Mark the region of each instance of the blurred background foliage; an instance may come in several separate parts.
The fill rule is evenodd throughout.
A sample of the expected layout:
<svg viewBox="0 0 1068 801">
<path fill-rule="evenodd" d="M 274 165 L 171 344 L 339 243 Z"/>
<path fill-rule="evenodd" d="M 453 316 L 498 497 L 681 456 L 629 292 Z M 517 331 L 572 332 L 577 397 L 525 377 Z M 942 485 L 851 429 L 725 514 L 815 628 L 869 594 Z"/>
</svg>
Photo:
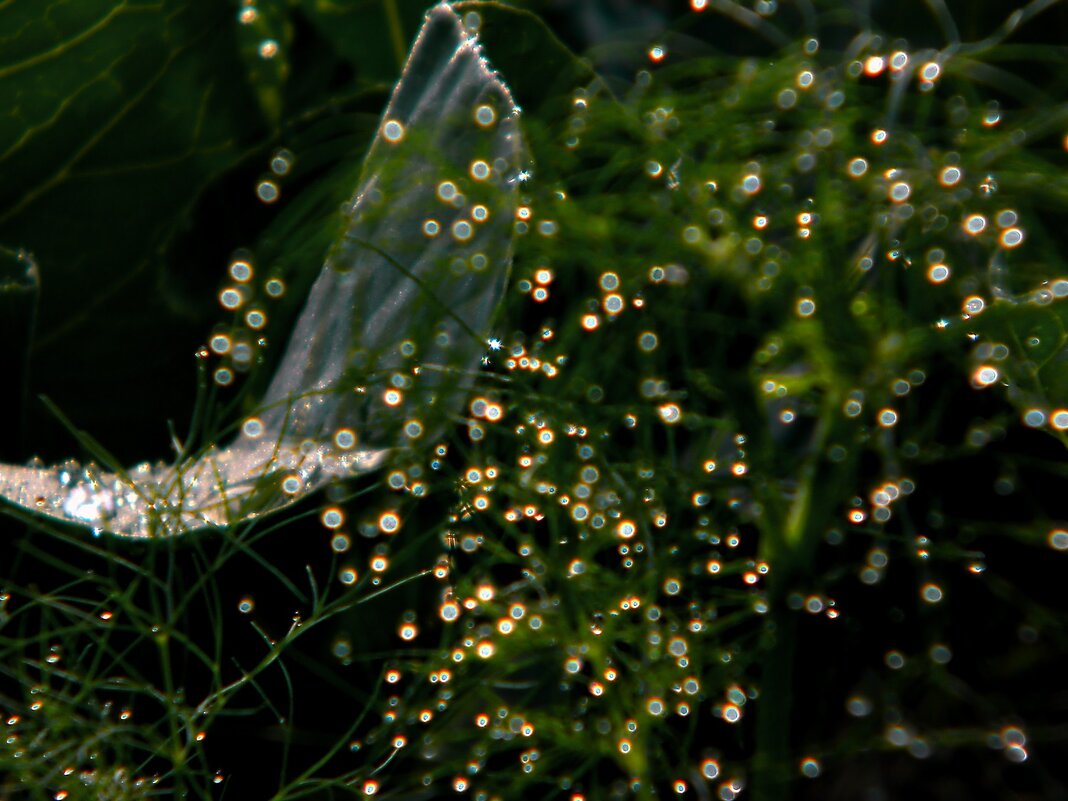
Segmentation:
<svg viewBox="0 0 1068 801">
<path fill-rule="evenodd" d="M 127 543 L 12 515 L 0 541 L 0 798 L 299 797 L 650 798 L 1066 798 L 1065 592 L 1068 271 L 1062 258 L 1068 189 L 1067 11 L 1059 2 L 548 1 L 457 6 L 522 104 L 534 165 L 523 198 L 511 284 L 473 400 L 447 440 L 399 453 L 385 471 L 272 520 L 178 541 Z M 0 344 L 7 411 L 0 452 L 7 461 L 68 457 L 80 441 L 36 398 L 42 394 L 123 462 L 173 455 L 173 440 L 218 435 L 248 408 L 321 263 L 426 3 L 413 0 L 262 0 L 257 3 L 12 0 L 0 6 Z M 258 282 L 281 281 L 262 333 L 216 303 L 233 258 L 250 260 Z M 213 331 L 247 340 L 255 359 L 195 355 Z M 242 374 L 231 387 L 211 380 L 220 364 Z"/>
</svg>

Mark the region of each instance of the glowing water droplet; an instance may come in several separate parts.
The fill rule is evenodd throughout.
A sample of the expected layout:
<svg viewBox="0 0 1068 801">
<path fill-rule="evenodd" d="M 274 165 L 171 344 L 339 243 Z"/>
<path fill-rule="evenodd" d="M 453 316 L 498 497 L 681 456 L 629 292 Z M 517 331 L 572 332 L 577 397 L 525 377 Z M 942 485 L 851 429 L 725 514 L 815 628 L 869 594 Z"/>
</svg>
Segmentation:
<svg viewBox="0 0 1068 801">
<path fill-rule="evenodd" d="M 262 421 L 258 418 L 253 417 L 246 420 L 242 426 L 242 431 L 245 436 L 251 439 L 259 438 L 264 432 L 264 427 Z"/>
<path fill-rule="evenodd" d="M 949 267 L 944 264 L 934 264 L 929 267 L 927 275 L 929 280 L 933 283 L 938 284 L 945 282 L 951 276 L 951 271 Z"/>
<path fill-rule="evenodd" d="M 943 168 L 939 179 L 943 186 L 949 187 L 957 185 L 960 181 L 962 177 L 962 172 L 958 167 L 952 166 Z"/>
<path fill-rule="evenodd" d="M 257 197 L 264 203 L 269 204 L 276 202 L 280 195 L 279 187 L 274 181 L 266 179 L 259 182 L 256 188 Z"/>
<path fill-rule="evenodd" d="M 405 133 L 404 125 L 398 120 L 391 119 L 386 121 L 382 127 L 382 135 L 384 140 L 388 143 L 395 144 L 403 140 Z"/>
<path fill-rule="evenodd" d="M 251 265 L 247 260 L 241 259 L 236 259 L 229 265 L 229 272 L 232 278 L 238 282 L 246 282 L 250 280 L 253 274 L 253 270 Z"/>
<path fill-rule="evenodd" d="M 335 530 L 341 527 L 344 523 L 344 513 L 339 507 L 329 507 L 322 512 L 321 517 L 321 522 L 324 527 L 331 530 Z"/>
<path fill-rule="evenodd" d="M 1000 238 L 1001 244 L 1007 248 L 1014 248 L 1020 245 L 1024 240 L 1024 233 L 1021 228 L 1011 227 L 1003 231 Z"/>
<path fill-rule="evenodd" d="M 209 347 L 214 354 L 223 355 L 230 351 L 232 343 L 230 337 L 224 334 L 218 334 L 209 339 Z"/>
<path fill-rule="evenodd" d="M 458 196 L 458 190 L 455 184 L 451 181 L 443 181 L 438 186 L 437 191 L 437 195 L 440 200 L 444 202 L 450 202 Z"/>
<path fill-rule="evenodd" d="M 454 239 L 459 242 L 465 242 L 471 239 L 474 232 L 471 223 L 466 220 L 456 220 L 452 227 L 452 234 Z"/>
<path fill-rule="evenodd" d="M 895 203 L 902 203 L 907 200 L 911 193 L 911 186 L 906 182 L 901 181 L 893 183 L 890 187 L 888 193 L 891 201 Z"/>
<path fill-rule="evenodd" d="M 1000 376 L 997 369 L 988 365 L 982 365 L 973 372 L 972 383 L 978 388 L 984 388 L 992 385 L 997 382 Z"/>
<path fill-rule="evenodd" d="M 226 288 L 220 294 L 219 299 L 222 306 L 227 309 L 231 310 L 236 309 L 242 305 L 243 301 L 242 294 L 233 288 Z"/>
<path fill-rule="evenodd" d="M 1045 425 L 1047 418 L 1046 414 L 1042 410 L 1036 409 L 1028 409 L 1024 415 L 1024 424 L 1033 428 L 1038 428 Z"/>
<path fill-rule="evenodd" d="M 293 155 L 289 150 L 281 149 L 276 152 L 272 157 L 270 164 L 271 171 L 276 175 L 281 176 L 285 176 L 290 172 L 293 162 Z"/>
<path fill-rule="evenodd" d="M 921 596 L 925 602 L 932 604 L 939 603 L 943 598 L 943 591 L 937 584 L 929 583 L 924 585 L 921 591 Z"/>
<path fill-rule="evenodd" d="M 476 107 L 475 114 L 475 120 L 478 125 L 483 128 L 487 128 L 493 125 L 496 120 L 496 112 L 491 106 L 483 104 Z"/>
</svg>

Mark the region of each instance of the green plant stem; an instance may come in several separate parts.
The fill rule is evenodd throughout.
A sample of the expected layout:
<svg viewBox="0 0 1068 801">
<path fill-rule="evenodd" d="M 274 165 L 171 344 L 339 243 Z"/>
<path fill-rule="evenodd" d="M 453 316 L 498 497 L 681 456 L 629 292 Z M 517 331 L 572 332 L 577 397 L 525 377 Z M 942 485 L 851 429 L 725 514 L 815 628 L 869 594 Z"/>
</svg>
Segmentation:
<svg viewBox="0 0 1068 801">
<path fill-rule="evenodd" d="M 399 68 L 403 69 L 406 59 L 406 46 L 396 0 L 382 0 L 387 19 L 391 45 Z"/>
<path fill-rule="evenodd" d="M 756 738 L 757 748 L 752 779 L 753 801 L 785 801 L 790 795 L 792 754 L 790 741 L 797 620 L 796 615 L 782 604 L 777 604 L 772 614 L 773 640 L 764 656 L 761 689 L 756 724 Z"/>
<path fill-rule="evenodd" d="M 789 798 L 795 759 L 791 744 L 794 670 L 797 638 L 797 615 L 785 602 L 796 580 L 810 575 L 815 552 L 834 503 L 824 489 L 837 486 L 838 471 L 825 460 L 824 453 L 828 442 L 832 440 L 842 393 L 834 389 L 836 381 L 825 392 L 819 421 L 813 436 L 808 457 L 800 468 L 797 492 L 781 522 L 776 515 L 774 536 L 766 536 L 762 555 L 772 566 L 767 598 L 771 610 L 762 670 L 756 729 L 756 752 L 754 760 L 753 797 L 756 801 L 785 801 Z"/>
</svg>

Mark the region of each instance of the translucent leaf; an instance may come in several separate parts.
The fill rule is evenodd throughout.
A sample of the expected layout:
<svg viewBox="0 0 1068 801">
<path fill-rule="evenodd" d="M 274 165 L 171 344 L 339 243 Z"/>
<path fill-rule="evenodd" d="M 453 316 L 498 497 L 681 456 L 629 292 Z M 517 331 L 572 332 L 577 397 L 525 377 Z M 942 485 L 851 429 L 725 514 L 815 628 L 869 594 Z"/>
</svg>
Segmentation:
<svg viewBox="0 0 1068 801">
<path fill-rule="evenodd" d="M 328 254 L 261 405 L 232 443 L 176 465 L 143 464 L 129 471 L 108 472 L 71 462 L 54 467 L 0 465 L 0 496 L 34 513 L 122 535 L 140 537 L 172 535 L 207 526 L 224 526 L 284 507 L 335 479 L 376 469 L 388 452 L 414 439 L 434 437 L 454 415 L 473 379 L 488 323 L 499 304 L 511 259 L 513 222 L 524 152 L 513 97 L 481 55 L 478 43 L 447 4 L 440 4 L 429 12 L 372 144 L 357 191 L 347 210 L 347 229 Z"/>
</svg>

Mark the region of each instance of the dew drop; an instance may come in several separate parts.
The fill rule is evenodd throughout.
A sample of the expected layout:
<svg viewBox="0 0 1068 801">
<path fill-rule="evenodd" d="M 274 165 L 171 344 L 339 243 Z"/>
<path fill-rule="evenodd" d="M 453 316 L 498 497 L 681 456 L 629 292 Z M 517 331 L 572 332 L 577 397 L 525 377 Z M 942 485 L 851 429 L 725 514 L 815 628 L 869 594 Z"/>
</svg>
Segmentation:
<svg viewBox="0 0 1068 801">
<path fill-rule="evenodd" d="M 864 62 L 863 70 L 865 75 L 869 77 L 874 77 L 879 75 L 885 70 L 886 64 L 886 59 L 880 55 L 870 55 Z"/>
<path fill-rule="evenodd" d="M 329 507 L 322 512 L 321 517 L 321 522 L 324 527 L 330 530 L 335 530 L 341 527 L 344 522 L 344 513 L 339 507 Z"/>
<path fill-rule="evenodd" d="M 437 195 L 440 200 L 444 202 L 450 202 L 459 195 L 456 185 L 451 181 L 442 181 L 438 186 L 437 191 Z"/>
<path fill-rule="evenodd" d="M 381 532 L 387 534 L 395 534 L 399 529 L 401 524 L 399 515 L 394 512 L 385 512 L 379 516 L 378 527 Z"/>
<path fill-rule="evenodd" d="M 943 598 L 943 593 L 941 589 L 937 584 L 929 583 L 923 586 L 921 590 L 921 596 L 924 601 L 930 604 L 935 604 L 940 602 Z"/>
<path fill-rule="evenodd" d="M 396 144 L 403 140 L 405 133 L 404 125 L 399 120 L 391 119 L 385 122 L 382 128 L 382 133 L 384 140 L 392 144 Z"/>
<path fill-rule="evenodd" d="M 1024 234 L 1021 228 L 1011 227 L 1004 230 L 1000 237 L 1001 244 L 1006 248 L 1014 248 L 1021 244 L 1024 240 Z"/>
<path fill-rule="evenodd" d="M 960 181 L 962 177 L 962 172 L 958 167 L 952 166 L 943 168 L 939 178 L 940 182 L 943 186 L 949 187 L 957 185 Z"/>
<path fill-rule="evenodd" d="M 337 447 L 342 450 L 349 450 L 355 446 L 356 442 L 356 436 L 354 430 L 347 428 L 342 428 L 335 433 L 334 440 Z"/>
<path fill-rule="evenodd" d="M 814 779 L 819 777 L 821 772 L 821 765 L 819 760 L 811 757 L 809 757 L 802 760 L 800 764 L 800 772 L 805 778 Z"/>
<path fill-rule="evenodd" d="M 259 438 L 264 433 L 264 427 L 262 421 L 258 418 L 253 417 L 246 419 L 242 426 L 242 431 L 245 436 L 251 439 Z"/>
<path fill-rule="evenodd" d="M 241 283 L 249 281 L 254 273 L 250 263 L 243 259 L 237 259 L 232 261 L 229 267 L 229 273 L 234 280 Z"/>
<path fill-rule="evenodd" d="M 1042 426 L 1046 423 L 1047 417 L 1044 411 L 1037 409 L 1030 409 L 1025 412 L 1023 419 L 1025 424 L 1026 425 L 1033 428 L 1038 428 Z"/>
<path fill-rule="evenodd" d="M 478 105 L 475 111 L 475 121 L 477 125 L 483 128 L 489 128 L 496 120 L 496 113 L 493 107 L 486 105 Z"/>
<path fill-rule="evenodd" d="M 452 235 L 455 240 L 459 242 L 465 242 L 470 240 L 473 234 L 473 226 L 466 220 L 461 219 L 453 223 L 452 230 Z"/>
<path fill-rule="evenodd" d="M 933 82 L 940 76 L 941 68 L 937 62 L 927 62 L 920 68 L 920 76 L 922 80 L 929 82 Z"/>
<path fill-rule="evenodd" d="M 988 387 L 997 382 L 1000 376 L 997 369 L 988 365 L 982 365 L 974 371 L 972 378 L 973 385 L 978 388 L 983 388 Z"/>
<path fill-rule="evenodd" d="M 222 306 L 229 310 L 233 310 L 239 308 L 243 302 L 242 294 L 233 288 L 225 288 L 220 294 L 219 299 Z"/>
<path fill-rule="evenodd" d="M 270 162 L 270 169 L 275 175 L 284 176 L 288 174 L 292 167 L 293 159 L 293 155 L 289 150 L 281 149 L 274 154 Z"/>
<path fill-rule="evenodd" d="M 259 182 L 256 188 L 257 197 L 265 204 L 270 204 L 276 202 L 280 195 L 279 187 L 273 180 L 266 179 Z"/>
<path fill-rule="evenodd" d="M 911 186 L 906 182 L 899 181 L 894 183 L 890 186 L 888 194 L 891 201 L 895 203 L 902 203 L 907 200 L 911 193 Z"/>
<path fill-rule="evenodd" d="M 209 341 L 209 347 L 214 354 L 223 355 L 230 351 L 232 343 L 230 337 L 225 334 L 215 334 Z"/>
<path fill-rule="evenodd" d="M 949 267 L 944 264 L 935 264 L 930 266 L 927 273 L 928 279 L 931 283 L 938 284 L 945 282 L 951 276 L 951 271 Z"/>
</svg>

